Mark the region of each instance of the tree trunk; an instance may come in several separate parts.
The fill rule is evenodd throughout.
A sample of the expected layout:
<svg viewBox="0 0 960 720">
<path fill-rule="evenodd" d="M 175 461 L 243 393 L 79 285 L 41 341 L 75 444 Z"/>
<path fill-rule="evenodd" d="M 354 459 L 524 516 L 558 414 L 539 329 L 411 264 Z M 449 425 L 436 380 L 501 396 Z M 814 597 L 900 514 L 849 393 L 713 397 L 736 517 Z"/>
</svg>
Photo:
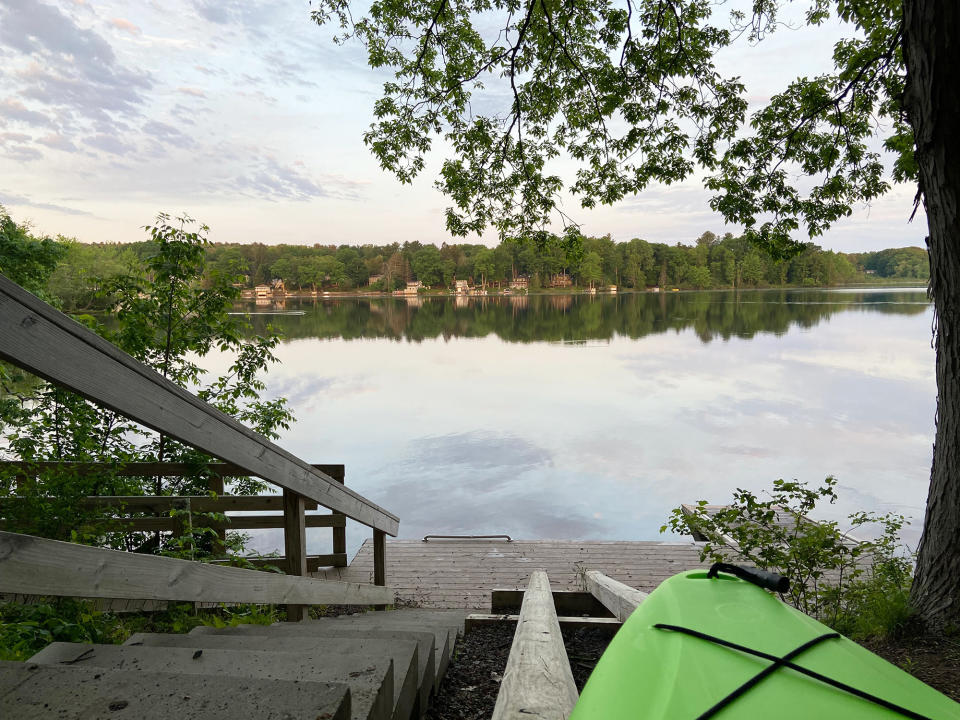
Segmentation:
<svg viewBox="0 0 960 720">
<path fill-rule="evenodd" d="M 960 116 L 960 83 L 956 79 L 960 64 L 960 4 L 956 0 L 904 0 L 904 54 L 908 72 L 905 104 L 915 137 L 919 182 L 929 227 L 930 289 L 936 316 L 935 329 L 937 397 L 936 433 L 926 513 L 911 596 L 912 604 L 931 633 L 960 628 L 960 436 L 960 136 L 954 124 Z"/>
</svg>

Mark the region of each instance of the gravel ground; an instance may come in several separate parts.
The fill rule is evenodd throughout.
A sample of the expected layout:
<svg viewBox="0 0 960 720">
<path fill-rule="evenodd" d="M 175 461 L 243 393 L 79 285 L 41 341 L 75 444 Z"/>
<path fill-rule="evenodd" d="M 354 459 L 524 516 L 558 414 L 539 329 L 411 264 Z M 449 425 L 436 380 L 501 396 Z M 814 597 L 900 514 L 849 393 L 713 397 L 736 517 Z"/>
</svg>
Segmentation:
<svg viewBox="0 0 960 720">
<path fill-rule="evenodd" d="M 438 695 L 426 716 L 427 720 L 487 720 L 491 717 L 516 626 L 510 622 L 478 628 L 458 642 L 456 656 L 451 663 Z M 960 641 L 947 638 L 922 638 L 917 639 L 863 643 L 868 649 L 900 667 L 953 699 L 960 701 Z M 563 637 L 578 691 L 582 688 L 610 640 L 610 634 L 601 630 L 563 630 Z"/>
</svg>

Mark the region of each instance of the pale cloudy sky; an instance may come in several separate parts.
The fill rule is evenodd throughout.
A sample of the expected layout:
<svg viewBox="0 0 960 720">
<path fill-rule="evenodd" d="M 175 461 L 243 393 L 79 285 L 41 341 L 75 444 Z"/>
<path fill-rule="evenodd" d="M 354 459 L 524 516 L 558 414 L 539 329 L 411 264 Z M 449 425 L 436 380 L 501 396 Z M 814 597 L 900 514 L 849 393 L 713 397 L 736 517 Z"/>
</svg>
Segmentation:
<svg viewBox="0 0 960 720">
<path fill-rule="evenodd" d="M 17 220 L 30 220 L 40 233 L 72 235 L 83 241 L 140 240 L 143 226 L 159 211 L 186 212 L 212 226 L 211 239 L 224 242 L 375 243 L 414 240 L 439 243 L 449 239 L 443 225 L 444 198 L 431 185 L 442 156 L 436 155 L 418 182 L 406 187 L 381 172 L 361 140 L 385 75 L 370 71 L 359 46 L 335 47 L 328 31 L 311 23 L 307 0 L 148 0 L 134 3 L 121 0 L 0 0 L 0 201 Z M 590 234 L 612 234 L 617 241 L 639 236 L 655 242 L 690 242 L 705 230 L 729 231 L 707 205 L 708 194 L 694 180 L 667 188 L 655 188 L 615 207 L 585 212 L 570 200 L 565 209 Z M 755 49 L 744 45 L 723 55 L 722 70 L 743 76 L 755 107 L 793 75 L 827 69 L 836 27 L 808 31 L 782 31 Z M 827 248 L 856 251 L 923 243 L 927 223 L 921 214 L 909 225 L 913 189 L 900 186 L 869 208 L 861 208 L 817 242 Z"/>
</svg>

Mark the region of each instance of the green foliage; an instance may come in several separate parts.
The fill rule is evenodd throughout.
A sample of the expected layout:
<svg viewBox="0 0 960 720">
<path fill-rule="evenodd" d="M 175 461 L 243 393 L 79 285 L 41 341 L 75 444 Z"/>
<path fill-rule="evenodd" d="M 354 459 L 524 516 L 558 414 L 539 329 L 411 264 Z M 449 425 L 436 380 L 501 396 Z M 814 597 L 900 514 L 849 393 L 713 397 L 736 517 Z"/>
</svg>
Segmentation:
<svg viewBox="0 0 960 720">
<path fill-rule="evenodd" d="M 29 291 L 45 300 L 51 299 L 47 292 L 47 281 L 65 252 L 64 246 L 48 238 L 37 238 L 32 236 L 28 225 L 15 223 L 0 204 L 0 272 Z"/>
<path fill-rule="evenodd" d="M 780 26 L 777 16 L 785 0 L 756 0 L 749 15 L 707 0 L 578 0 L 561 4 L 550 0 L 374 0 L 365 16 L 347 0 L 320 0 L 311 14 L 315 23 L 339 25 L 338 44 L 357 39 L 366 49 L 370 67 L 393 71 L 374 107 L 374 122 L 363 137 L 383 168 L 407 184 L 423 170 L 435 137 L 442 137 L 451 150 L 435 184 L 453 201 L 445 216 L 448 229 L 459 236 L 493 225 L 503 238 L 545 227 L 556 212 L 567 226 L 573 223 L 560 209 L 562 195 L 569 190 L 585 208 L 614 203 L 655 183 L 672 184 L 702 171 L 713 205 L 727 221 L 746 227 L 747 236 L 779 258 L 803 249 L 791 236 L 801 228 L 812 238 L 849 213 L 853 205 L 877 197 L 890 187 L 884 166 L 870 141 L 882 133 L 886 150 L 896 155 L 892 177 L 897 182 L 916 179 L 912 133 L 903 116 L 902 3 L 898 0 L 816 0 L 805 20 L 816 27 L 834 14 L 850 31 L 834 48 L 832 71 L 796 79 L 748 119 L 745 89 L 738 77 L 723 77 L 714 59 L 737 42 L 757 43 Z M 577 167 L 572 181 L 555 174 L 554 158 L 566 156 Z"/>
<path fill-rule="evenodd" d="M 281 619 L 279 612 L 274 606 L 251 605 L 225 606 L 215 610 L 196 611 L 192 604 L 172 604 L 163 612 L 117 614 L 93 610 L 89 602 L 71 599 L 57 599 L 43 604 L 0 604 L 0 660 L 24 661 L 52 642 L 76 642 L 106 644 L 120 644 L 136 632 L 186 633 L 198 626 L 228 627 L 243 624 L 269 625 Z"/>
<path fill-rule="evenodd" d="M 748 490 L 736 489 L 731 504 L 718 511 L 707 512 L 707 501 L 700 501 L 691 515 L 676 507 L 661 530 L 692 535 L 696 533 L 708 538 L 700 550 L 701 561 L 722 562 L 742 560 L 761 568 L 776 571 L 790 580 L 790 588 L 784 599 L 795 607 L 843 633 L 859 638 L 897 633 L 906 622 L 910 611 L 908 602 L 912 565 L 899 540 L 899 532 L 906 521 L 902 515 L 858 512 L 849 516 L 850 531 L 842 532 L 836 522 L 808 520 L 819 502 L 836 502 L 836 479 L 828 476 L 818 488 L 810 488 L 803 482 L 776 480 L 768 499 L 762 500 Z M 853 540 L 851 535 L 868 525 L 879 525 L 881 535 L 875 540 Z"/>
<path fill-rule="evenodd" d="M 104 299 L 115 312 L 108 325 L 88 316 L 79 318 L 101 335 L 180 386 L 190 389 L 203 399 L 261 433 L 273 437 L 293 419 L 283 398 L 263 399 L 263 373 L 275 360 L 273 353 L 280 337 L 268 326 L 262 334 L 251 334 L 245 323 L 228 313 L 239 294 L 236 276 L 220 269 L 207 270 L 207 228 L 186 217 L 173 220 L 161 213 L 155 225 L 146 227 L 150 241 L 128 249 L 139 258 L 129 271 L 98 282 Z M 202 514 L 186 518 L 187 533 L 181 537 L 165 538 L 165 547 L 151 546 L 143 534 L 109 532 L 109 513 L 83 509 L 77 501 L 85 495 L 207 494 L 210 458 L 161 434 L 153 433 L 68 391 L 39 381 L 0 406 L 5 458 L 26 461 L 93 461 L 117 466 L 130 461 L 180 461 L 194 467 L 193 475 L 164 483 L 161 478 L 123 478 L 110 471 L 82 477 L 61 469 L 45 471 L 16 486 L 12 477 L 0 477 L 0 499 L 17 494 L 25 499 L 1 508 L 9 530 L 124 549 L 147 549 L 198 558 L 209 555 L 217 543 Z M 230 359 L 225 375 L 210 379 L 197 361 L 214 350 Z M 262 483 L 244 477 L 233 482 L 232 490 L 245 494 L 260 490 Z"/>
</svg>

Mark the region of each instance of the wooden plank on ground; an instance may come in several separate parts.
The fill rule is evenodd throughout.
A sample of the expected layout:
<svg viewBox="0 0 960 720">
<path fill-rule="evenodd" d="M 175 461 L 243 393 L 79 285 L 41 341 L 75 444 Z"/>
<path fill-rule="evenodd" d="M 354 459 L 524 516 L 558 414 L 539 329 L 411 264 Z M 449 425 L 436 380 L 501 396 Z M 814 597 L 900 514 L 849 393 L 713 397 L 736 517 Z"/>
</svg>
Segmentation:
<svg viewBox="0 0 960 720">
<path fill-rule="evenodd" d="M 578 616 L 611 617 L 609 611 L 590 592 L 566 591 L 554 590 L 552 594 L 556 611 L 561 616 Z M 524 590 L 496 588 L 490 591 L 491 597 L 490 609 L 492 614 L 502 614 L 521 606 L 524 594 Z"/>
<path fill-rule="evenodd" d="M 515 635 L 491 720 L 525 720 L 533 716 L 544 720 L 566 720 L 579 698 L 564 646 L 547 575 L 544 571 L 535 571 L 531 575 L 525 594 Z"/>
<path fill-rule="evenodd" d="M 306 556 L 307 571 L 311 573 L 318 571 L 322 568 L 333 567 L 347 567 L 347 553 L 331 553 L 329 554 L 310 555 Z M 283 569 L 287 566 L 286 557 L 253 557 L 251 558 L 242 558 L 248 563 L 256 567 L 263 567 L 272 566 Z M 216 564 L 227 565 L 231 563 L 231 559 L 221 559 L 212 562 Z"/>
<path fill-rule="evenodd" d="M 201 563 L 165 557 L 122 552 L 0 531 L 0 592 L 75 597 L 123 598 L 207 602 L 290 604 L 388 604 L 394 602 L 392 589 L 366 584 L 325 581 Z"/>
<path fill-rule="evenodd" d="M 608 630 L 612 633 L 619 629 L 623 623 L 616 618 L 566 616 L 558 615 L 557 619 L 560 626 L 573 629 L 601 629 Z M 515 623 L 519 621 L 520 616 L 515 614 L 474 613 L 465 617 L 464 632 L 468 633 L 478 627 L 508 623 Z"/>
<path fill-rule="evenodd" d="M 368 500 L 165 378 L 78 323 L 43 302 L 0 274 L 0 358 L 81 395 L 98 404 L 242 469 L 246 475 L 253 475 L 300 494 L 366 525 L 396 537 L 399 526 L 398 518 Z"/>
<path fill-rule="evenodd" d="M 590 570 L 586 572 L 587 589 L 617 618 L 622 622 L 645 600 L 648 594 L 630 587 L 609 577 L 595 570 Z"/>
</svg>

